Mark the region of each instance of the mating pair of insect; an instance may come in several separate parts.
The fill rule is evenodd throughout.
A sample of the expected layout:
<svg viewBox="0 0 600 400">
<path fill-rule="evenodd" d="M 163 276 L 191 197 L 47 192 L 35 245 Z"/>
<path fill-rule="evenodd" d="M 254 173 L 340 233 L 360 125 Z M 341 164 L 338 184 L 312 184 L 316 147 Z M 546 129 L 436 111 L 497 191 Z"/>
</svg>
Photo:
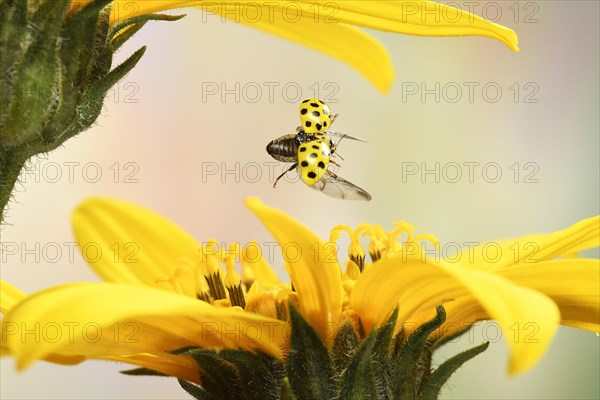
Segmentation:
<svg viewBox="0 0 600 400">
<path fill-rule="evenodd" d="M 338 144 L 345 138 L 359 141 L 363 140 L 328 130 L 338 115 L 332 115 L 328 106 L 323 102 L 315 98 L 311 98 L 303 101 L 300 105 L 300 118 L 302 125 L 296 128 L 296 134 L 288 134 L 272 141 L 266 147 L 267 152 L 275 159 L 282 162 L 293 162 L 292 166 L 278 177 L 272 187 L 276 187 L 278 181 L 287 173 L 297 169 L 301 179 L 306 185 L 327 195 L 336 198 L 354 200 L 371 200 L 371 195 L 359 187 L 343 179 L 328 169 L 329 164 L 341 166 L 330 158 L 336 155 L 341 158 L 336 152 Z M 336 144 L 332 138 L 339 138 Z"/>
</svg>

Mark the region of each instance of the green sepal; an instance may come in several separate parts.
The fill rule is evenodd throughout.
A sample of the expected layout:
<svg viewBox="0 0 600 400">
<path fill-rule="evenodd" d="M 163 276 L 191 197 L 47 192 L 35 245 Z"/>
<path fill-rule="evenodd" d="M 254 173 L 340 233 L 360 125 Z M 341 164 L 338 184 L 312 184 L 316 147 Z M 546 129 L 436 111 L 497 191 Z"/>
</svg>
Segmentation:
<svg viewBox="0 0 600 400">
<path fill-rule="evenodd" d="M 0 126 L 2 126 L 10 108 L 13 97 L 14 86 L 11 79 L 14 74 L 15 66 L 24 46 L 28 46 L 27 38 L 26 34 L 27 30 L 27 0 L 15 0 L 9 4 L 5 0 L 0 7 L 0 48 L 2 52 L 0 59 L 0 66 L 1 70 L 0 79 L 0 105 Z"/>
<path fill-rule="evenodd" d="M 144 23 L 152 20 L 169 21 L 175 21 L 181 19 L 186 16 L 186 14 L 178 15 L 174 16 L 165 14 L 144 14 L 123 20 L 114 24 L 109 30 L 107 34 L 107 40 L 112 41 L 115 36 L 123 29 L 135 24 Z"/>
<path fill-rule="evenodd" d="M 117 36 L 110 42 L 113 52 L 115 52 L 146 24 L 146 22 L 142 22 L 137 24 L 130 26 L 126 28 Z"/>
<path fill-rule="evenodd" d="M 47 122 L 49 116 L 56 104 L 58 84 L 62 71 L 62 65 L 57 54 L 58 46 L 58 41 L 61 25 L 56 23 L 64 18 L 71 2 L 67 0 L 44 1 L 33 15 L 29 32 L 31 36 L 31 41 L 24 52 L 18 55 L 14 65 L 15 70 L 11 77 L 11 97 L 7 113 L 0 132 L 0 139 L 5 147 L 17 145 L 34 139 L 39 136 L 42 129 Z"/>
<path fill-rule="evenodd" d="M 97 44 L 98 36 L 102 36 L 101 21 L 108 19 L 108 10 L 106 6 L 111 0 L 97 0 L 87 5 L 66 20 L 63 35 L 69 38 L 61 47 L 60 55 L 63 67 L 63 74 L 61 80 L 59 101 L 55 110 L 51 115 L 49 123 L 42 132 L 42 143 L 46 145 L 55 143 L 59 144 L 91 125 L 79 106 L 89 86 L 94 80 L 105 75 L 107 71 L 102 71 L 96 75 L 89 70 L 96 69 L 97 65 L 109 63 L 109 69 L 112 55 L 101 55 L 102 51 Z M 64 125 L 67 120 L 72 122 L 66 130 Z M 61 132 L 62 141 L 56 137 L 56 132 Z"/>
<path fill-rule="evenodd" d="M 133 376 L 170 376 L 168 375 L 151 369 L 145 368 L 134 368 L 136 369 L 131 369 L 127 370 L 119 371 L 121 374 Z"/>
<path fill-rule="evenodd" d="M 66 20 L 63 36 L 70 38 L 61 48 L 61 57 L 65 67 L 64 80 L 73 86 L 72 90 L 74 91 L 87 80 L 88 66 L 96 60 L 93 59 L 94 51 L 94 46 L 90 45 L 94 42 L 100 17 L 103 10 L 112 0 L 97 0 L 88 4 L 80 10 L 79 10 Z"/>
<path fill-rule="evenodd" d="M 110 0 L 92 0 L 82 7 L 71 9 L 74 4 L 71 0 L 0 0 L 0 102 L 0 156 L 0 223 L 4 222 L 4 213 L 20 171 L 31 156 L 53 150 L 70 138 L 92 126 L 102 111 L 103 98 L 111 87 L 134 67 L 144 51 L 143 47 L 118 67 L 111 71 L 114 48 L 109 34 L 110 24 Z M 139 21 L 162 20 L 178 20 L 181 16 L 146 15 L 137 17 L 119 26 L 139 23 L 135 30 L 127 30 L 127 35 L 119 38 L 119 46 L 132 36 L 142 25 Z"/>
<path fill-rule="evenodd" d="M 133 54 L 128 59 L 108 73 L 105 77 L 96 82 L 92 87 L 85 95 L 81 102 L 79 118 L 72 134 L 69 132 L 60 143 L 68 138 L 90 126 L 97 118 L 101 112 L 104 98 L 109 89 L 127 74 L 130 70 L 134 68 L 141 58 L 146 50 L 145 45 Z"/>
<path fill-rule="evenodd" d="M 295 395 L 298 400 L 329 400 L 335 397 L 335 390 L 333 368 L 327 348 L 316 331 L 303 317 L 290 301 L 289 305 L 291 326 L 292 330 L 290 348 L 287 361 L 287 372 L 290 385 Z"/>
<path fill-rule="evenodd" d="M 285 370 L 282 364 L 277 360 L 267 354 L 259 353 L 254 354 L 246 351 L 225 349 L 220 351 L 218 355 L 220 358 L 232 364 L 236 367 L 241 388 L 245 389 L 245 399 L 252 400 L 274 399 L 278 397 L 279 393 L 279 387 L 285 375 Z"/>
<path fill-rule="evenodd" d="M 424 369 L 429 369 L 431 365 L 424 365 L 424 352 L 428 351 L 427 346 L 428 336 L 445 322 L 446 314 L 444 309 L 441 305 L 436 308 L 436 316 L 431 320 L 418 327 L 406 340 L 401 347 L 393 362 L 391 373 L 393 388 L 394 398 L 398 400 L 411 400 L 416 399 Z"/>
<path fill-rule="evenodd" d="M 280 400 L 297 400 L 291 388 L 291 386 L 287 377 L 282 381 Z"/>
<path fill-rule="evenodd" d="M 332 351 L 332 359 L 334 371 L 344 371 L 350 363 L 354 355 L 360 344 L 358 336 L 353 326 L 350 322 L 346 322 L 339 329 L 334 339 Z"/>
<path fill-rule="evenodd" d="M 490 342 L 486 342 L 480 345 L 454 356 L 443 363 L 434 371 L 423 385 L 421 391 L 420 400 L 435 400 L 438 398 L 440 390 L 453 373 L 466 362 L 483 352 L 488 348 Z"/>
<path fill-rule="evenodd" d="M 374 399 L 379 398 L 377 377 L 373 368 L 373 350 L 378 338 L 378 329 L 374 328 L 360 346 L 352 358 L 348 366 L 342 374 L 341 379 L 338 398 L 351 400 Z"/>
<path fill-rule="evenodd" d="M 373 350 L 373 372 L 377 385 L 379 398 L 393 398 L 391 378 L 392 343 L 394 336 L 394 332 L 397 323 L 399 311 L 398 307 L 396 307 L 387 321 L 379 330 Z"/>
<path fill-rule="evenodd" d="M 472 325 L 469 325 L 469 326 L 460 330 L 459 330 L 452 334 L 447 336 L 443 336 L 439 335 L 429 339 L 432 341 L 432 347 L 431 345 L 432 350 L 433 350 L 442 346 L 461 336 L 467 332 L 472 328 Z"/>
<path fill-rule="evenodd" d="M 240 384 L 239 374 L 233 364 L 221 358 L 215 350 L 199 349 L 183 353 L 192 358 L 197 363 L 201 370 L 200 378 L 204 390 L 214 395 L 218 398 L 227 399 L 235 399 L 242 398 L 243 390 Z"/>
<path fill-rule="evenodd" d="M 170 354 L 179 355 L 187 353 L 193 350 L 198 350 L 201 348 L 197 346 L 184 346 L 170 351 L 169 352 Z"/>
<path fill-rule="evenodd" d="M 200 400 L 219 400 L 219 398 L 206 391 L 202 388 L 184 379 L 178 378 L 178 382 L 183 389 L 194 398 Z"/>
</svg>

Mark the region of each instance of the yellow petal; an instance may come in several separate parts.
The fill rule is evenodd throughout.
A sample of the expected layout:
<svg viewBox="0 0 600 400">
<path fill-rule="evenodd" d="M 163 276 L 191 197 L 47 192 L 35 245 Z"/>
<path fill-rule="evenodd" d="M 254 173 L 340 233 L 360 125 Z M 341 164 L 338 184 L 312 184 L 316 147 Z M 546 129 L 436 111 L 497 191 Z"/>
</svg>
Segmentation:
<svg viewBox="0 0 600 400">
<path fill-rule="evenodd" d="M 464 265 L 469 264 L 472 268 L 491 270 L 498 270 L 521 263 L 531 265 L 560 256 L 564 256 L 600 246 L 600 215 L 580 221 L 568 228 L 548 234 L 534 234 L 512 239 L 495 242 L 490 242 L 465 250 L 455 258 Z"/>
<path fill-rule="evenodd" d="M 199 260 L 199 244 L 188 234 L 172 222 L 156 213 L 137 205 L 123 201 L 105 198 L 90 198 L 83 203 L 73 212 L 72 219 L 74 233 L 84 257 L 90 266 L 106 281 L 136 285 L 147 285 L 173 291 L 172 286 L 163 281 L 157 283 L 159 279 L 172 276 L 176 270 L 190 260 Z M 195 298 L 196 294 L 196 287 L 194 279 L 181 279 L 180 283 L 185 294 Z"/>
<path fill-rule="evenodd" d="M 19 367 L 26 367 L 34 361 L 52 354 L 104 357 L 150 353 L 167 358 L 171 356 L 167 352 L 183 346 L 212 346 L 217 344 L 221 347 L 236 348 L 247 350 L 258 349 L 278 357 L 285 342 L 284 333 L 285 323 L 234 309 L 216 308 L 206 303 L 168 292 L 154 289 L 107 283 L 85 283 L 60 286 L 34 294 L 19 304 L 6 315 L 2 322 L 3 342 L 17 359 Z"/>
<path fill-rule="evenodd" d="M 136 355 L 122 356 L 118 356 L 100 357 L 100 359 L 122 362 L 157 371 L 167 375 L 185 379 L 192 382 L 199 383 L 199 369 L 197 364 L 190 358 L 186 356 L 175 356 L 171 359 L 165 359 L 165 358 L 150 354 L 134 354 Z"/>
<path fill-rule="evenodd" d="M 335 3 L 339 8 L 333 15 L 334 19 L 344 23 L 390 32 L 422 36 L 482 36 L 498 40 L 514 51 L 518 51 L 518 39 L 515 32 L 503 26 L 493 23 L 466 11 L 432 1 L 420 1 L 416 2 L 411 0 L 377 1 L 352 0 Z M 314 0 L 307 0 L 300 2 L 305 4 L 305 13 L 313 9 Z M 323 5 L 322 13 L 327 11 L 325 4 L 332 4 L 326 0 L 318 1 Z"/>
<path fill-rule="evenodd" d="M 0 280 L 0 312 L 4 314 L 8 312 L 12 308 L 19 302 L 27 297 L 25 293 L 13 286 L 3 280 Z"/>
<path fill-rule="evenodd" d="M 249 245 L 244 247 L 241 256 L 242 268 L 250 268 L 253 278 L 262 284 L 269 284 L 276 285 L 281 283 L 276 273 L 275 272 L 264 258 L 260 246 L 255 241 L 251 241 Z"/>
<path fill-rule="evenodd" d="M 315 22 L 314 12 L 308 12 L 305 7 L 311 7 L 301 2 L 293 3 L 295 9 L 302 10 L 295 14 L 286 9 L 280 8 L 287 3 L 267 2 L 267 6 L 261 2 L 252 2 L 252 10 L 257 9 L 256 18 L 236 18 L 241 12 L 231 14 L 231 8 L 240 5 L 239 1 L 228 0 L 221 2 L 203 2 L 199 6 L 207 12 L 217 14 L 236 20 L 246 25 L 306 46 L 346 63 L 360 73 L 383 93 L 387 93 L 394 79 L 394 70 L 388 53 L 385 47 L 368 34 L 352 26 L 341 23 Z"/>
<path fill-rule="evenodd" d="M 297 293 L 301 312 L 306 319 L 321 335 L 326 340 L 332 340 L 331 334 L 333 328 L 337 327 L 340 319 L 343 296 L 340 267 L 335 258 L 330 258 L 327 251 L 331 249 L 312 232 L 299 222 L 279 210 L 266 206 L 256 197 L 246 199 L 246 204 L 250 209 L 261 221 L 279 243 L 291 276 L 292 283 Z"/>
<path fill-rule="evenodd" d="M 473 302 L 480 304 L 490 318 L 496 320 L 504 332 L 508 332 L 514 324 L 536 323 L 539 328 L 538 341 L 534 343 L 507 341 L 511 354 L 509 366 L 509 373 L 522 372 L 532 367 L 545 352 L 557 328 L 560 318 L 558 308 L 553 301 L 541 293 L 515 285 L 505 278 L 484 272 L 470 270 L 455 264 L 436 263 L 431 260 L 425 261 L 413 257 L 405 259 L 385 259 L 376 263 L 369 269 L 365 271 L 355 285 L 350 298 L 350 307 L 358 313 L 367 330 L 384 322 L 395 306 L 399 305 L 399 321 L 406 321 L 424 311 L 444 302 L 466 296 L 471 296 Z"/>
<path fill-rule="evenodd" d="M 496 273 L 509 279 L 519 285 L 530 288 L 545 294 L 557 304 L 561 312 L 562 324 L 574 326 L 600 333 L 600 261 L 589 259 L 563 259 L 518 266 L 496 271 Z"/>
</svg>

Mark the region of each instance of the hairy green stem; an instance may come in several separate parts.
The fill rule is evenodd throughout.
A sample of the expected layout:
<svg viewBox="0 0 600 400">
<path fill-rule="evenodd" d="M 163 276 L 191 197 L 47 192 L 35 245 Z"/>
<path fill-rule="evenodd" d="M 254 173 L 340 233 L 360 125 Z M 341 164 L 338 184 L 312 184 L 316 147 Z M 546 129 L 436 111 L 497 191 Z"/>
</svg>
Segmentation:
<svg viewBox="0 0 600 400">
<path fill-rule="evenodd" d="M 18 151 L 14 148 L 0 148 L 0 225 L 5 221 L 5 215 L 10 197 L 16 183 L 19 175 L 29 156 L 25 155 L 24 152 Z"/>
</svg>

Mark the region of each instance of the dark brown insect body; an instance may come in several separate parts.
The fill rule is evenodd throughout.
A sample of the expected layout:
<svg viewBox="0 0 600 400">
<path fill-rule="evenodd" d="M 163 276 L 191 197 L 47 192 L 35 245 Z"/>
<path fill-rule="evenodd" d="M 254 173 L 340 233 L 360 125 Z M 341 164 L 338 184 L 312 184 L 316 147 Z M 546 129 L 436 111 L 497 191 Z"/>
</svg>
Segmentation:
<svg viewBox="0 0 600 400">
<path fill-rule="evenodd" d="M 282 162 L 296 162 L 297 158 L 298 148 L 300 144 L 301 144 L 297 134 L 288 134 L 280 137 L 269 142 L 265 150 L 275 159 Z"/>
</svg>

